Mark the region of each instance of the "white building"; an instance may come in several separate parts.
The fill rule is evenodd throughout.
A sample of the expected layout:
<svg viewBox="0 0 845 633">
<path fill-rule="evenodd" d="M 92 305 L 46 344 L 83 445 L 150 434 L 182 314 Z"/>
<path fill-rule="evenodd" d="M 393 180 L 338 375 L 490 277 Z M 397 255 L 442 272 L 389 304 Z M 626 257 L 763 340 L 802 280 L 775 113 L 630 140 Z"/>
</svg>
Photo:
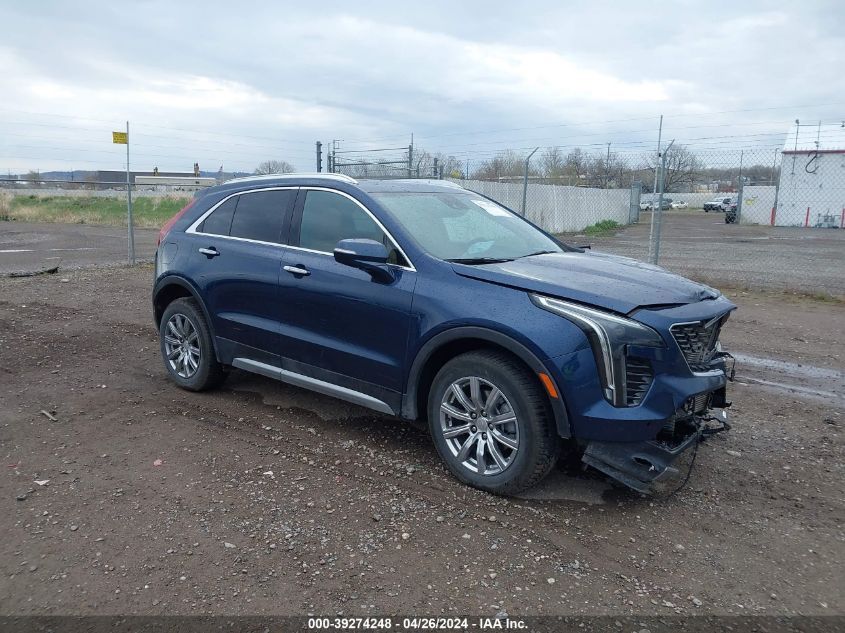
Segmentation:
<svg viewBox="0 0 845 633">
<path fill-rule="evenodd" d="M 815 125 L 802 124 L 793 126 L 788 135 L 782 154 L 777 207 L 772 210 L 771 224 L 781 226 L 845 228 L 845 127 L 839 124 Z"/>
</svg>

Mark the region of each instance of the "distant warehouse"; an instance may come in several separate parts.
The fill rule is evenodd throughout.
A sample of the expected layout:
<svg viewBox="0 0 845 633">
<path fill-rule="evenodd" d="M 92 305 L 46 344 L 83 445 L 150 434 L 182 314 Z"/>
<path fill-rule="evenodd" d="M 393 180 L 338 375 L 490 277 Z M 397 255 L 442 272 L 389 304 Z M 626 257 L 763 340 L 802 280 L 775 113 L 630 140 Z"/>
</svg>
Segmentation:
<svg viewBox="0 0 845 633">
<path fill-rule="evenodd" d="M 845 228 L 845 128 L 841 125 L 796 125 L 789 132 L 782 156 L 777 205 L 772 211 L 771 224 L 779 226 L 789 226 L 831 228 Z"/>
<path fill-rule="evenodd" d="M 194 189 L 216 185 L 216 178 L 197 176 L 190 172 L 166 172 L 155 170 L 157 171 L 130 171 L 130 182 L 140 187 L 170 187 L 182 189 Z M 93 173 L 89 180 L 95 182 L 98 189 L 107 189 L 125 186 L 126 178 L 126 171 L 100 170 Z"/>
</svg>

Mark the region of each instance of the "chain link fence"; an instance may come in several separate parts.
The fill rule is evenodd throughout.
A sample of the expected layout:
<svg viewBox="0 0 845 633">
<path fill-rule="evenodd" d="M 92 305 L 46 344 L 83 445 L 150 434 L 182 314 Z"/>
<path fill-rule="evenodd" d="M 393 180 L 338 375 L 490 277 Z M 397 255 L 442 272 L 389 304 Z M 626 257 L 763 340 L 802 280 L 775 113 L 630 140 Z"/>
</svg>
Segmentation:
<svg viewBox="0 0 845 633">
<path fill-rule="evenodd" d="M 433 155 L 410 146 L 382 152 L 332 153 L 327 170 L 359 178 L 447 178 L 506 206 L 565 241 L 659 265 L 679 273 L 717 286 L 794 291 L 845 298 L 845 149 L 826 149 L 796 142 L 792 148 L 715 149 L 673 145 L 659 156 L 656 151 L 590 151 L 576 148 L 566 153 L 552 146 L 532 156 L 515 152 L 500 153 L 486 160 L 458 160 L 451 156 Z M 93 198 L 125 196 L 125 184 L 85 182 L 65 183 L 13 181 L 4 183 L 0 215 L 12 219 L 46 196 L 82 196 L 98 207 Z M 190 197 L 194 191 L 173 186 L 167 188 L 135 186 L 133 197 Z M 34 201 L 28 206 L 13 202 L 12 197 L 30 196 Z M 110 208 L 99 215 L 117 217 L 119 210 Z M 167 206 L 155 204 L 155 213 Z"/>
<path fill-rule="evenodd" d="M 684 275 L 719 286 L 792 291 L 845 298 L 845 200 L 845 152 L 783 152 L 779 149 L 719 150 L 695 151 L 682 146 L 666 151 L 658 163 L 656 152 L 593 156 L 578 151 L 581 164 L 565 160 L 558 175 L 529 170 L 529 176 L 499 176 L 496 180 L 457 179 L 463 186 L 502 203 L 548 231 L 570 242 L 656 264 Z"/>
</svg>

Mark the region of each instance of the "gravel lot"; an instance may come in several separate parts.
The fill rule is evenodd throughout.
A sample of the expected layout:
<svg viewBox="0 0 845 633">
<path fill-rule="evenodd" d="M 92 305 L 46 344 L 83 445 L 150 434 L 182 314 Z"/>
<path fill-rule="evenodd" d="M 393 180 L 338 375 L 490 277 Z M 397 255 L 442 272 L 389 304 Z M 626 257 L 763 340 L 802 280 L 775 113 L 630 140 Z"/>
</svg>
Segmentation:
<svg viewBox="0 0 845 633">
<path fill-rule="evenodd" d="M 845 230 L 831 229 L 815 229 L 725 224 L 723 214 L 691 210 L 665 212 L 662 226 L 659 264 L 668 269 L 712 284 L 757 289 L 796 290 L 845 298 Z M 575 244 L 594 244 L 593 248 L 647 261 L 651 213 L 641 213 L 640 222 L 605 237 L 572 236 L 564 238 Z"/>
<path fill-rule="evenodd" d="M 353 406 L 247 374 L 234 373 L 221 391 L 192 395 L 170 385 L 161 366 L 149 309 L 150 267 L 83 270 L 24 279 L 0 279 L 0 450 L 3 454 L 0 525 L 0 611 L 5 614 L 460 614 L 795 614 L 845 614 L 845 564 L 842 370 L 845 357 L 843 304 L 775 295 L 733 293 L 740 309 L 725 329 L 726 346 L 751 358 L 778 359 L 803 367 L 804 374 L 763 362 L 742 365 L 732 392 L 734 429 L 702 444 L 688 486 L 670 498 L 648 499 L 610 486 L 601 476 L 559 470 L 545 486 L 522 499 L 497 498 L 460 485 L 445 473 L 425 432 Z"/>
</svg>

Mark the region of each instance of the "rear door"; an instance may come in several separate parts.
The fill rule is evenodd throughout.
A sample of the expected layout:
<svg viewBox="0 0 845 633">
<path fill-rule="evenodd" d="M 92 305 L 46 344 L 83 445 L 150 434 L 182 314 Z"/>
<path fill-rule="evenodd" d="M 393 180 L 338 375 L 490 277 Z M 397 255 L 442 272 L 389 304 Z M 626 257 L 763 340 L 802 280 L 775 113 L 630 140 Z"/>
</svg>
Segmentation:
<svg viewBox="0 0 845 633">
<path fill-rule="evenodd" d="M 235 194 L 222 202 L 187 232 L 194 232 L 191 257 L 197 260 L 198 277 L 212 321 L 222 362 L 230 362 L 233 357 L 244 357 L 275 365 L 279 364 L 280 307 L 278 301 L 279 274 L 285 254 L 283 244 L 287 239 L 297 188 L 274 188 L 248 191 Z"/>
<path fill-rule="evenodd" d="M 281 351 L 285 368 L 388 400 L 400 392 L 410 323 L 410 308 L 417 274 L 401 250 L 369 211 L 351 196 L 332 190 L 302 188 L 292 223 L 289 256 L 280 277 Z M 367 238 L 384 242 L 389 252 L 394 281 L 386 283 L 374 280 L 368 273 L 336 262 L 333 256 L 334 247 L 340 239 Z"/>
</svg>

